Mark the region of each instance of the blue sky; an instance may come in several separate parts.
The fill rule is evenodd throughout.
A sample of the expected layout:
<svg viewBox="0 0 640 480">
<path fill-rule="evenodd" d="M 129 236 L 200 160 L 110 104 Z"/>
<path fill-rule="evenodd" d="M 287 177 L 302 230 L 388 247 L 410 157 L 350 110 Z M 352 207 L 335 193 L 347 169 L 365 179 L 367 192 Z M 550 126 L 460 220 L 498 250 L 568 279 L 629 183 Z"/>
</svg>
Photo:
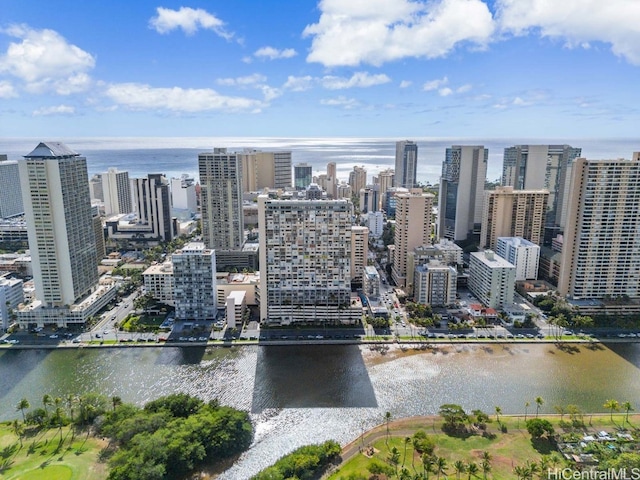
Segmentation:
<svg viewBox="0 0 640 480">
<path fill-rule="evenodd" d="M 112 0 L 108 2 L 0 0 L 0 137 L 134 136 L 469 137 L 561 139 L 565 137 L 636 138 L 640 121 L 640 0 L 414 0 L 258 0 L 157 2 Z"/>
</svg>

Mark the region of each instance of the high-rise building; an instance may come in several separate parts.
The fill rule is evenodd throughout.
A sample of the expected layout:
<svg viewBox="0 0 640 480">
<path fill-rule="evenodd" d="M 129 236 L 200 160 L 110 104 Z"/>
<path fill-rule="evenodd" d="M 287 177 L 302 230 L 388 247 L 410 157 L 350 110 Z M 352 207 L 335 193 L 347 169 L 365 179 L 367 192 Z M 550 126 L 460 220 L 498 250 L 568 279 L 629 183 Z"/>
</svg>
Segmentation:
<svg viewBox="0 0 640 480">
<path fill-rule="evenodd" d="M 442 173 L 439 192 L 439 221 L 438 232 L 440 237 L 455 241 L 466 240 L 471 236 L 479 234 L 482 220 L 484 190 L 486 178 L 488 155 L 488 150 L 481 146 L 454 146 L 446 149 L 446 156 L 442 166 Z"/>
<path fill-rule="evenodd" d="M 277 189 L 291 188 L 292 184 L 291 172 L 292 170 L 292 151 L 278 151 L 268 152 L 257 150 L 246 150 L 237 154 L 242 164 L 242 187 L 244 192 L 254 192 L 263 190 L 264 188 Z"/>
<path fill-rule="evenodd" d="M 629 298 L 636 300 L 640 298 L 640 152 L 634 152 L 632 160 L 621 159 L 613 160 L 589 160 L 581 157 L 574 162 L 568 197 L 567 220 L 565 228 L 558 290 L 560 294 L 575 299 Z"/>
<path fill-rule="evenodd" d="M 171 178 L 171 189 L 172 207 L 175 212 L 177 210 L 190 212 L 192 214 L 197 213 L 197 199 L 195 187 L 195 180 L 185 173 L 179 178 Z"/>
<path fill-rule="evenodd" d="M 19 162 L 21 184 L 37 298 L 46 307 L 62 307 L 71 305 L 92 291 L 98 283 L 98 266 L 89 192 L 86 159 L 62 143 L 54 142 L 42 142 Z"/>
<path fill-rule="evenodd" d="M 128 171 L 119 171 L 115 168 L 110 168 L 107 172 L 100 174 L 102 185 L 103 198 L 105 215 L 130 213 L 133 212 L 133 208 L 131 194 L 131 188 Z"/>
<path fill-rule="evenodd" d="M 21 191 L 18 162 L 6 160 L 6 155 L 2 155 L 0 159 L 0 219 L 4 219 L 23 214 L 24 210 L 23 201 Z"/>
<path fill-rule="evenodd" d="M 259 210 L 260 266 L 260 317 L 263 322 L 279 325 L 287 325 L 295 323 L 312 324 L 353 324 L 360 320 L 362 311 L 351 303 L 351 265 L 353 204 L 348 200 L 272 200 L 266 195 L 259 195 L 258 200 Z"/>
<path fill-rule="evenodd" d="M 379 196 L 379 204 L 377 207 L 378 210 L 383 210 L 386 196 L 386 192 L 393 187 L 394 180 L 395 174 L 393 169 L 387 169 L 382 171 L 378 173 Z"/>
<path fill-rule="evenodd" d="M 361 284 L 363 280 L 363 273 L 368 261 L 368 244 L 369 230 L 367 227 L 359 226 L 352 226 L 351 231 L 351 280 L 355 283 Z"/>
<path fill-rule="evenodd" d="M 471 291 L 485 306 L 496 309 L 505 307 L 511 305 L 513 302 L 515 287 L 515 266 L 496 254 L 492 250 L 487 250 L 482 252 L 474 252 L 470 254 L 470 258 L 468 286 Z"/>
<path fill-rule="evenodd" d="M 358 166 L 354 166 L 352 171 L 349 174 L 349 178 L 348 182 L 351 187 L 353 193 L 358 194 L 361 189 L 365 188 L 366 184 L 367 176 L 367 172 L 364 167 Z"/>
<path fill-rule="evenodd" d="M 236 153 L 227 153 L 226 148 L 215 148 L 212 153 L 202 153 L 198 155 L 200 181 L 201 185 L 201 206 L 203 239 L 207 248 L 218 250 L 240 250 L 244 240 L 244 233 L 242 203 L 242 165 Z"/>
<path fill-rule="evenodd" d="M 547 224 L 563 226 L 562 214 L 567 198 L 565 194 L 566 185 L 569 180 L 568 169 L 576 158 L 581 155 L 581 148 L 577 148 L 567 145 L 516 145 L 516 146 L 504 148 L 502 186 L 511 186 L 518 190 L 534 190 L 545 189 L 549 191 L 548 210 L 546 217 Z"/>
<path fill-rule="evenodd" d="M 395 186 L 399 187 L 410 188 L 417 186 L 416 174 L 417 172 L 417 165 L 418 147 L 416 143 L 412 141 L 407 140 L 396 142 L 395 169 Z"/>
<path fill-rule="evenodd" d="M 406 288 L 411 291 L 414 286 L 405 284 L 408 267 L 407 261 L 409 252 L 421 245 L 431 244 L 431 212 L 434 198 L 432 194 L 424 193 L 420 188 L 412 188 L 409 193 L 397 194 L 396 199 L 396 218 L 394 242 L 395 248 L 392 276 L 396 285 L 402 288 Z"/>
<path fill-rule="evenodd" d="M 312 170 L 312 166 L 307 163 L 299 163 L 294 166 L 294 185 L 295 189 L 300 191 L 305 189 L 311 184 L 313 179 Z"/>
<path fill-rule="evenodd" d="M 18 305 L 24 301 L 23 286 L 23 281 L 15 278 L 8 278 L 0 274 L 0 330 L 6 331 L 12 321 L 12 314 L 18 306 Z"/>
<path fill-rule="evenodd" d="M 89 181 L 90 197 L 93 200 L 99 200 L 100 202 L 104 202 L 104 195 L 102 183 L 102 179 L 100 174 L 94 174 Z"/>
<path fill-rule="evenodd" d="M 382 236 L 385 223 L 384 215 L 382 211 L 377 211 L 373 212 L 369 212 L 367 215 L 367 222 L 371 237 L 376 239 Z"/>
<path fill-rule="evenodd" d="M 414 296 L 417 303 L 439 307 L 444 307 L 454 304 L 456 300 L 457 286 L 457 269 L 438 260 L 433 259 L 415 269 L 415 281 Z"/>
<path fill-rule="evenodd" d="M 336 189 L 337 195 L 337 199 L 351 199 L 352 195 L 352 189 L 350 185 L 345 183 L 340 183 L 342 184 L 337 185 Z"/>
<path fill-rule="evenodd" d="M 193 242 L 185 244 L 182 249 L 175 252 L 172 256 L 174 284 L 175 319 L 198 321 L 216 320 L 217 314 L 216 269 L 215 251 L 207 248 L 203 242 Z"/>
<path fill-rule="evenodd" d="M 515 266 L 516 270 L 515 281 L 534 280 L 538 278 L 538 273 L 540 254 L 540 246 L 520 237 L 501 237 L 497 238 L 496 254 Z"/>
<path fill-rule="evenodd" d="M 359 191 L 359 203 L 360 213 L 374 212 L 378 210 L 379 200 L 379 185 L 368 185 Z"/>
<path fill-rule="evenodd" d="M 161 174 L 148 174 L 146 178 L 137 178 L 131 179 L 131 184 L 133 196 L 134 210 L 138 217 L 138 223 L 137 227 L 143 226 L 142 232 L 147 239 L 157 239 L 167 242 L 172 240 L 175 234 L 171 213 L 170 194 L 169 184 L 166 178 Z"/>
<path fill-rule="evenodd" d="M 480 248 L 496 249 L 497 239 L 501 237 L 521 237 L 538 245 L 542 245 L 545 221 L 545 216 L 549 194 L 548 190 L 516 190 L 510 187 L 498 187 L 494 190 L 485 193 L 480 242 Z"/>
<path fill-rule="evenodd" d="M 338 183 L 336 162 L 329 162 L 327 165 L 327 176 L 325 189 L 330 198 L 337 199 L 337 187 Z"/>
</svg>

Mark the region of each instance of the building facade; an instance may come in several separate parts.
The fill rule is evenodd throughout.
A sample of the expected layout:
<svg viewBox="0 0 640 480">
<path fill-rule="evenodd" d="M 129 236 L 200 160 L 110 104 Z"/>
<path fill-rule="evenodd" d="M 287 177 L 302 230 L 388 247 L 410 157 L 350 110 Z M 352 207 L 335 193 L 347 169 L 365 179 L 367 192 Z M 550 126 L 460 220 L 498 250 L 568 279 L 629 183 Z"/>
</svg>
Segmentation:
<svg viewBox="0 0 640 480">
<path fill-rule="evenodd" d="M 384 213 L 381 211 L 376 211 L 374 212 L 369 212 L 367 215 L 367 223 L 371 237 L 377 239 L 382 237 L 384 227 L 385 223 Z"/>
<path fill-rule="evenodd" d="M 101 181 L 105 215 L 120 214 L 130 213 L 134 211 L 132 199 L 129 175 L 127 171 L 119 171 L 115 168 L 110 168 L 107 172 L 100 174 Z"/>
<path fill-rule="evenodd" d="M 351 252 L 351 281 L 358 284 L 362 284 L 364 270 L 368 262 L 368 248 L 369 230 L 367 227 L 359 226 L 351 226 L 351 241 L 352 245 Z"/>
<path fill-rule="evenodd" d="M 150 294 L 156 300 L 166 305 L 175 306 L 174 295 L 175 286 L 173 272 L 173 265 L 172 261 L 167 261 L 163 263 L 151 265 L 144 271 L 142 276 L 146 293 Z"/>
<path fill-rule="evenodd" d="M 197 199 L 195 187 L 195 180 L 185 173 L 179 178 L 171 178 L 171 187 L 172 211 L 185 211 L 191 214 L 197 213 Z"/>
<path fill-rule="evenodd" d="M 300 191 L 304 190 L 311 184 L 313 179 L 312 168 L 311 164 L 305 163 L 299 163 L 294 166 L 294 185 L 295 189 Z"/>
<path fill-rule="evenodd" d="M 406 278 L 408 270 L 408 254 L 418 246 L 431 244 L 431 214 L 434 196 L 423 192 L 420 188 L 415 188 L 406 193 L 396 195 L 396 220 L 394 238 L 395 253 L 392 269 L 392 276 L 396 285 L 411 291 L 413 286 L 407 285 Z"/>
<path fill-rule="evenodd" d="M 257 150 L 247 150 L 238 153 L 242 166 L 242 187 L 244 192 L 254 192 L 263 190 L 264 188 L 277 189 L 284 189 L 292 187 L 292 151 L 274 151 L 270 152 Z"/>
<path fill-rule="evenodd" d="M 515 281 L 536 280 L 538 275 L 540 256 L 540 246 L 520 237 L 500 237 L 497 239 L 496 254 L 503 258 L 515 266 L 516 270 Z"/>
<path fill-rule="evenodd" d="M 640 297 L 640 152 L 635 152 L 632 160 L 591 160 L 580 158 L 575 160 L 568 198 L 567 221 L 565 228 L 558 290 L 561 295 L 574 299 L 628 298 L 636 300 Z"/>
<path fill-rule="evenodd" d="M 513 304 L 515 285 L 515 266 L 490 250 L 486 250 L 482 252 L 474 252 L 470 254 L 470 258 L 468 286 L 471 291 L 485 306 L 496 309 L 503 308 Z"/>
<path fill-rule="evenodd" d="M 13 321 L 13 312 L 17 309 L 18 305 L 24 301 L 23 286 L 23 281 L 15 278 L 8 278 L 0 275 L 0 330 L 6 331 Z"/>
<path fill-rule="evenodd" d="M 349 200 L 276 200 L 263 195 L 258 197 L 259 213 L 260 262 L 261 266 L 260 285 L 260 316 L 262 322 L 277 325 L 304 324 L 353 324 L 361 319 L 362 311 L 353 305 L 351 299 L 352 225 L 353 205 Z"/>
<path fill-rule="evenodd" d="M 395 167 L 395 186 L 409 189 L 417 186 L 416 174 L 417 172 L 417 165 L 418 147 L 416 143 L 412 141 L 406 140 L 396 142 Z"/>
<path fill-rule="evenodd" d="M 437 307 L 443 307 L 455 304 L 456 300 L 457 287 L 457 270 L 453 267 L 437 260 L 432 260 L 416 268 L 415 277 L 414 297 L 416 302 L 422 304 Z"/>
<path fill-rule="evenodd" d="M 511 187 L 498 187 L 494 190 L 485 193 L 480 240 L 480 248 L 496 249 L 498 237 L 521 237 L 538 245 L 542 245 L 549 192 L 545 190 L 515 190 Z"/>
<path fill-rule="evenodd" d="M 244 231 L 242 207 L 242 164 L 235 153 L 228 153 L 226 148 L 215 148 L 212 153 L 202 153 L 198 155 L 199 173 L 201 188 L 201 199 L 202 231 L 204 243 L 208 248 L 218 250 L 236 250 L 241 249 L 244 239 Z"/>
<path fill-rule="evenodd" d="M 134 205 L 134 210 L 137 215 L 137 222 L 131 225 L 131 230 L 136 233 L 129 232 L 129 236 L 138 235 L 142 238 L 168 242 L 172 240 L 175 235 L 171 212 L 170 188 L 167 179 L 161 174 L 148 174 L 146 178 L 137 178 L 131 179 L 131 183 Z M 127 235 L 125 228 L 120 233 Z M 110 236 L 117 238 L 115 231 Z"/>
<path fill-rule="evenodd" d="M 172 256 L 174 284 L 175 319 L 190 321 L 206 321 L 215 320 L 217 316 L 216 271 L 215 251 L 207 248 L 203 242 L 192 242 L 185 245 L 182 249 L 175 252 Z"/>
<path fill-rule="evenodd" d="M 367 181 L 367 171 L 364 167 L 358 166 L 354 166 L 352 171 L 349 173 L 349 177 L 348 182 L 351 187 L 352 193 L 359 194 L 360 190 L 366 187 Z"/>
<path fill-rule="evenodd" d="M 440 237 L 456 241 L 466 240 L 472 236 L 480 233 L 482 218 L 485 182 L 487 169 L 488 151 L 484 146 L 453 146 L 446 149 L 446 156 L 442 166 L 442 173 L 439 192 L 439 219 L 438 232 Z"/>
<path fill-rule="evenodd" d="M 23 197 L 22 199 L 18 162 L 6 160 L 6 156 L 0 156 L 5 159 L 0 158 L 0 219 L 4 219 L 24 214 Z"/>
<path fill-rule="evenodd" d="M 379 204 L 376 210 L 384 210 L 385 200 L 386 196 L 386 192 L 393 187 L 395 178 L 395 171 L 392 169 L 385 169 L 387 170 L 380 171 L 377 177 L 378 178 L 379 192 Z"/>
</svg>

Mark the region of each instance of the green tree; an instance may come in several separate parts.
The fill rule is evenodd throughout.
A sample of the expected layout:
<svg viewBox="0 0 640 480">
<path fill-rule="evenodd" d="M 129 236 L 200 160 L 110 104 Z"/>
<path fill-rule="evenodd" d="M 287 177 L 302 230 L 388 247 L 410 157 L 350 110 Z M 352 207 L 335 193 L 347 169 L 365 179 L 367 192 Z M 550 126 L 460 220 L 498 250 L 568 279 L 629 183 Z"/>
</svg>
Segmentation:
<svg viewBox="0 0 640 480">
<path fill-rule="evenodd" d="M 539 396 L 535 398 L 536 408 L 536 417 L 537 419 L 538 415 L 540 409 L 544 403 L 544 399 L 541 397 Z"/>
<path fill-rule="evenodd" d="M 388 459 L 391 464 L 395 467 L 395 472 L 397 477 L 400 454 L 396 447 L 392 447 L 392 448 L 388 455 Z"/>
<path fill-rule="evenodd" d="M 114 412 L 118 406 L 121 405 L 122 405 L 122 401 L 121 397 L 117 396 L 113 396 L 111 399 L 111 400 Z"/>
<path fill-rule="evenodd" d="M 19 402 L 16 407 L 16 411 L 17 410 L 21 411 L 23 418 L 23 422 L 25 422 L 25 415 L 24 411 L 30 408 L 30 404 L 28 400 L 26 398 L 22 398 Z"/>
<path fill-rule="evenodd" d="M 625 414 L 626 414 L 625 418 L 625 422 L 628 423 L 629 412 L 634 410 L 632 405 L 630 401 L 624 401 L 621 407 L 625 409 Z"/>
<path fill-rule="evenodd" d="M 497 423 L 500 423 L 500 417 L 499 417 L 502 412 L 501 407 L 497 406 L 496 405 L 495 410 L 496 415 Z"/>
<path fill-rule="evenodd" d="M 461 460 L 456 460 L 453 464 L 453 468 L 456 474 L 456 478 L 459 480 L 460 479 L 460 475 L 466 471 L 466 467 L 465 463 Z"/>
<path fill-rule="evenodd" d="M 47 407 L 53 405 L 53 400 L 51 396 L 52 395 L 46 394 L 43 397 L 42 401 L 46 415 L 47 416 L 48 416 L 48 412 Z"/>
<path fill-rule="evenodd" d="M 565 407 L 561 405 L 557 405 L 553 407 L 557 414 L 559 414 L 561 417 L 561 422 L 563 422 L 563 418 L 567 411 Z"/>
<path fill-rule="evenodd" d="M 440 406 L 439 414 L 444 420 L 443 430 L 448 431 L 458 431 L 464 429 L 467 421 L 469 417 L 468 416 L 461 406 L 454 404 L 445 404 Z"/>
<path fill-rule="evenodd" d="M 610 418 L 613 423 L 613 412 L 616 411 L 616 412 L 620 410 L 620 405 L 618 401 L 614 399 L 609 399 L 604 403 L 603 407 L 609 410 L 610 410 Z"/>
<path fill-rule="evenodd" d="M 404 451 L 402 464 L 402 468 L 404 468 L 406 460 L 407 452 L 407 448 L 408 446 L 411 442 L 411 437 L 405 437 L 404 442 Z"/>
<path fill-rule="evenodd" d="M 386 411 L 384 416 L 386 424 L 387 438 L 386 442 L 388 447 L 388 440 L 390 435 L 389 424 L 391 420 L 392 416 L 391 412 L 387 411 Z"/>
<path fill-rule="evenodd" d="M 474 462 L 469 462 L 466 467 L 466 469 L 468 473 L 468 479 L 470 480 L 472 476 L 476 478 L 479 472 L 479 468 L 478 465 Z"/>
<path fill-rule="evenodd" d="M 527 400 L 525 403 L 525 410 L 524 419 L 526 423 L 527 418 L 528 406 L 529 408 L 530 404 Z"/>
<path fill-rule="evenodd" d="M 18 437 L 20 444 L 20 448 L 24 447 L 23 446 L 23 436 L 25 431 L 24 420 L 22 424 L 18 420 L 14 420 L 11 425 L 13 433 Z"/>
<path fill-rule="evenodd" d="M 527 421 L 526 426 L 528 433 L 534 438 L 540 438 L 546 434 L 548 438 L 551 438 L 555 432 L 553 427 L 551 423 L 545 419 L 535 418 Z"/>
<path fill-rule="evenodd" d="M 447 475 L 447 468 L 448 468 L 446 459 L 443 457 L 437 457 L 435 460 L 434 464 L 434 468 L 437 475 L 437 479 L 439 480 L 441 475 Z"/>
</svg>

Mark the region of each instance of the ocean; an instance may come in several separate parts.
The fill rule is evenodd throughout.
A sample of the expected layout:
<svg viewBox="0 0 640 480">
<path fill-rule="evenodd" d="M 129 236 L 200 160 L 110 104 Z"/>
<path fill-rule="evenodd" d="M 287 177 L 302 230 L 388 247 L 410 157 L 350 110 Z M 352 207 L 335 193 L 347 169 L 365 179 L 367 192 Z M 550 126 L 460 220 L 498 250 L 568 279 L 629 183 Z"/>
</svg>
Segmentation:
<svg viewBox="0 0 640 480">
<path fill-rule="evenodd" d="M 293 163 L 307 162 L 313 166 L 314 175 L 326 172 L 327 163 L 336 161 L 339 179 L 347 181 L 350 170 L 357 165 L 364 166 L 368 173 L 368 181 L 381 170 L 394 167 L 395 142 L 403 138 L 357 138 L 347 137 L 323 138 L 224 137 L 119 137 L 99 138 L 80 137 L 50 139 L 28 138 L 0 138 L 0 154 L 7 154 L 9 159 L 18 159 L 27 154 L 41 141 L 62 141 L 74 150 L 87 158 L 89 175 L 106 171 L 110 167 L 128 171 L 131 177 L 140 177 L 150 173 L 162 173 L 168 177 L 178 177 L 184 173 L 197 177 L 197 155 L 201 152 L 210 151 L 215 147 L 225 147 L 231 151 L 239 151 L 245 148 L 265 150 L 292 150 Z M 438 183 L 446 148 L 452 145 L 483 145 L 489 149 L 489 159 L 487 180 L 493 181 L 501 177 L 503 151 L 505 147 L 521 144 L 566 144 L 582 148 L 582 155 L 587 158 L 631 158 L 633 151 L 640 151 L 640 138 L 572 139 L 511 138 L 507 139 L 467 138 L 413 138 L 407 138 L 418 143 L 418 158 L 417 181 L 427 183 Z"/>
</svg>

